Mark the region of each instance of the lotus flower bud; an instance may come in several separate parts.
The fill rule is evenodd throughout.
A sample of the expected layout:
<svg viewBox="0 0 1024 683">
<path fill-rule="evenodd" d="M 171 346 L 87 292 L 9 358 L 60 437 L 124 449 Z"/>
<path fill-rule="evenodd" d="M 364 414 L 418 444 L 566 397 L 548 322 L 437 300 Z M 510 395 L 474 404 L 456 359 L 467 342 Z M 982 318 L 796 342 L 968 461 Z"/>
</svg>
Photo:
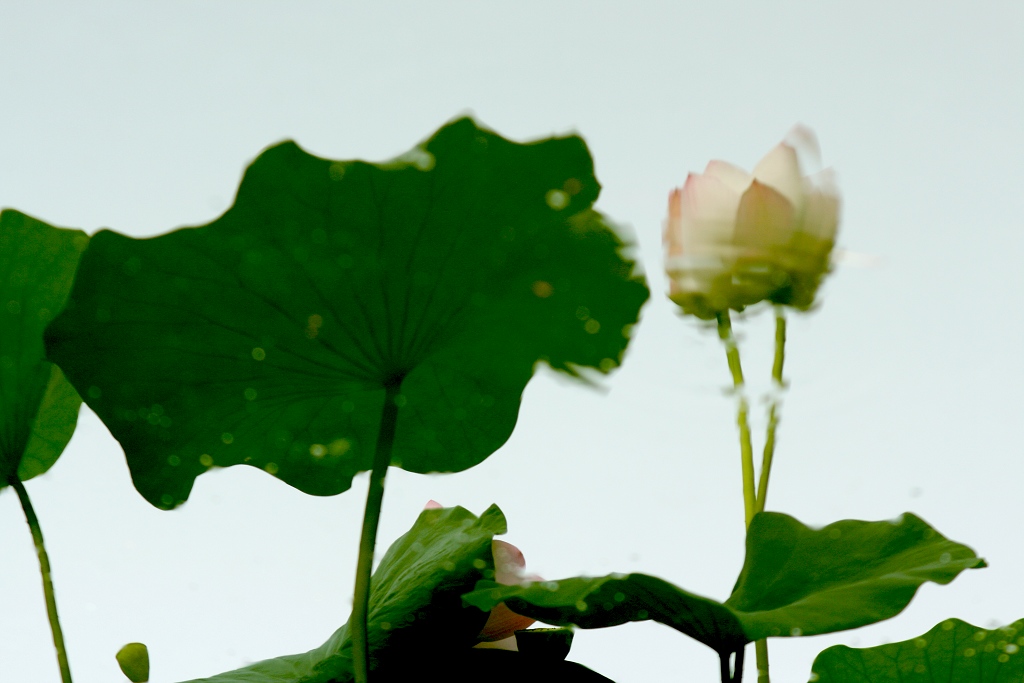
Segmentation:
<svg viewBox="0 0 1024 683">
<path fill-rule="evenodd" d="M 515 613 L 501 602 L 491 611 L 483 628 L 476 638 L 480 641 L 479 647 L 516 650 L 515 632 L 526 628 L 533 624 L 536 620 Z M 503 585 L 512 585 L 527 581 L 539 581 L 543 580 L 539 575 L 525 575 L 525 559 L 523 554 L 515 545 L 499 540 L 492 540 L 492 549 L 495 571 L 494 581 Z M 439 509 L 443 505 L 431 499 L 423 509 Z"/>
<path fill-rule="evenodd" d="M 495 566 L 495 582 L 504 585 L 512 585 L 527 581 L 539 581 L 543 579 L 536 575 L 524 575 L 525 559 L 519 548 L 504 541 L 496 540 L 491 542 Z M 492 610 L 484 627 L 478 637 L 481 641 L 490 642 L 513 638 L 516 631 L 527 628 L 534 623 L 534 619 L 517 614 L 508 608 L 503 602 Z"/>
<path fill-rule="evenodd" d="M 818 146 L 813 132 L 799 125 L 758 163 L 752 174 L 723 161 L 710 161 L 703 174 L 689 174 L 684 186 L 671 192 L 664 235 L 666 271 L 670 279 L 670 298 L 686 312 L 708 320 L 729 309 L 739 310 L 765 300 L 802 309 L 810 308 L 821 279 L 827 271 L 838 225 L 839 195 L 831 170 L 805 176 L 805 168 L 818 164 Z"/>
<path fill-rule="evenodd" d="M 115 656 L 120 668 L 127 678 L 134 683 L 146 683 L 149 679 L 150 665 L 148 649 L 144 643 L 133 642 L 125 645 L 117 652 Z"/>
</svg>

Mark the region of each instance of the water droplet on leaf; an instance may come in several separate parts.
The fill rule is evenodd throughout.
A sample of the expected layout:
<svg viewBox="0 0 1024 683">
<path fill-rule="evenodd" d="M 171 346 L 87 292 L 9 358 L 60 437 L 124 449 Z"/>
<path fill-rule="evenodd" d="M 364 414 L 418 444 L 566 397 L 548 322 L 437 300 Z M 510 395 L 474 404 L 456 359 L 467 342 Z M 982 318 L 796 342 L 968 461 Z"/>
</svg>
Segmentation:
<svg viewBox="0 0 1024 683">
<path fill-rule="evenodd" d="M 565 191 L 558 189 L 552 189 L 547 192 L 545 196 L 546 202 L 550 208 L 560 211 L 569 205 L 569 196 Z"/>
</svg>

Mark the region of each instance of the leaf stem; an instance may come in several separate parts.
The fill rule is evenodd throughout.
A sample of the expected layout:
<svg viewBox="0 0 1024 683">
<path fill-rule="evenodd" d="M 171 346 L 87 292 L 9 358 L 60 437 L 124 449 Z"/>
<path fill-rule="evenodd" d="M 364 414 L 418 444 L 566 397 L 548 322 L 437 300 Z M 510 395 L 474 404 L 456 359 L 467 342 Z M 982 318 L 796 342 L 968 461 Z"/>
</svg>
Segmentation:
<svg viewBox="0 0 1024 683">
<path fill-rule="evenodd" d="M 384 484 L 391 457 L 395 434 L 398 410 L 397 400 L 401 383 L 399 379 L 385 384 L 385 395 L 379 431 L 370 479 L 362 527 L 356 575 L 351 627 L 353 665 L 356 683 L 367 683 L 369 666 L 368 637 L 368 607 L 374 550 L 384 491 Z"/>
<path fill-rule="evenodd" d="M 756 512 L 762 512 L 765 508 L 770 474 L 773 460 L 778 424 L 780 419 L 778 413 L 781 392 L 784 388 L 783 369 L 785 357 L 786 327 L 786 321 L 784 309 L 780 306 L 775 306 L 775 345 L 772 375 L 774 387 L 774 394 L 769 405 L 767 431 L 756 501 Z"/>
<path fill-rule="evenodd" d="M 72 679 L 62 631 L 59 621 L 48 555 L 46 551 L 40 526 L 27 492 L 23 484 L 15 474 L 10 476 L 7 482 L 17 494 L 25 515 L 35 546 L 40 566 L 45 601 L 62 681 L 64 683 L 72 683 Z"/>
<path fill-rule="evenodd" d="M 727 359 L 733 382 L 734 388 L 738 394 L 737 423 L 740 434 L 741 460 L 745 524 L 749 524 L 755 512 L 756 496 L 754 485 L 754 469 L 751 436 L 748 419 L 749 405 L 743 392 L 744 381 L 739 352 L 732 329 L 730 315 L 727 310 L 717 315 L 718 334 L 725 347 Z"/>
<path fill-rule="evenodd" d="M 769 668 L 768 647 L 766 638 L 755 642 L 756 665 L 757 671 L 757 683 L 770 683 Z"/>
</svg>

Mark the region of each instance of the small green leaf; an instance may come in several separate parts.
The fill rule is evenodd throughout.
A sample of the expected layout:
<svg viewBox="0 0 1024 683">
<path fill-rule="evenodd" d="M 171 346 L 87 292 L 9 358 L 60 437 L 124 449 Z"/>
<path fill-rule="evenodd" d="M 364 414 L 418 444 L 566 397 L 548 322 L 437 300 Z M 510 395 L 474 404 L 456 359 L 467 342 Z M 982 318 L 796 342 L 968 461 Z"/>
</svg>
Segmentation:
<svg viewBox="0 0 1024 683">
<path fill-rule="evenodd" d="M 660 579 L 643 574 L 613 575 L 597 578 L 577 578 L 502 587 L 484 580 L 462 600 L 485 611 L 504 601 L 514 611 L 547 623 L 594 628 L 613 626 L 629 621 L 653 620 L 671 626 L 723 654 L 736 651 L 746 643 L 771 636 L 797 636 L 836 632 L 887 619 L 903 610 L 924 581 L 946 584 L 964 569 L 986 566 L 969 548 L 944 538 L 919 518 L 908 513 L 896 520 L 879 522 L 848 520 L 812 530 L 786 514 L 758 513 L 748 529 L 746 561 L 733 593 L 724 603 L 692 594 Z"/>
<path fill-rule="evenodd" d="M 448 657 L 471 648 L 487 619 L 487 613 L 463 606 L 461 596 L 478 581 L 495 573 L 490 545 L 494 535 L 506 531 L 504 515 L 493 505 L 479 517 L 460 507 L 424 510 L 412 528 L 389 548 L 372 578 L 368 620 L 371 670 L 384 672 L 405 662 Z M 203 679 L 202 683 L 330 683 L 352 681 L 351 645 L 347 625 L 341 627 L 322 646 L 306 653 L 262 661 L 238 670 Z"/>
<path fill-rule="evenodd" d="M 123 673 L 133 683 L 146 683 L 149 679 L 150 663 L 148 649 L 144 643 L 133 642 L 125 645 L 116 653 L 116 659 Z"/>
<path fill-rule="evenodd" d="M 55 228 L 11 209 L 0 214 L 0 489 L 14 476 L 24 481 L 47 471 L 58 458 L 74 432 L 81 401 L 58 367 L 46 360 L 43 343 L 43 330 L 65 304 L 80 256 L 89 239 L 82 231 Z"/>
<path fill-rule="evenodd" d="M 600 190 L 584 140 L 574 136 L 518 145 L 461 118 L 395 161 L 379 164 L 316 158 L 289 141 L 267 150 L 247 169 L 233 207 L 212 223 L 141 241 L 104 230 L 95 236 L 82 262 L 68 308 L 48 329 L 48 351 L 123 446 L 136 488 L 153 504 L 167 509 L 185 501 L 196 477 L 213 466 L 253 465 L 310 494 L 329 495 L 347 490 L 355 473 L 370 469 L 386 385 L 402 379 L 393 465 L 415 472 L 455 472 L 477 465 L 505 442 L 514 427 L 523 390 L 539 361 L 572 375 L 582 366 L 606 372 L 618 365 L 648 291 L 612 225 L 591 208 Z"/>
<path fill-rule="evenodd" d="M 1018 683 L 1024 679 L 1024 621 L 1020 621 L 989 631 L 957 619 L 947 619 L 917 638 L 869 648 L 855 648 L 839 645 L 824 650 L 815 659 L 810 680 L 819 683 Z"/>
</svg>

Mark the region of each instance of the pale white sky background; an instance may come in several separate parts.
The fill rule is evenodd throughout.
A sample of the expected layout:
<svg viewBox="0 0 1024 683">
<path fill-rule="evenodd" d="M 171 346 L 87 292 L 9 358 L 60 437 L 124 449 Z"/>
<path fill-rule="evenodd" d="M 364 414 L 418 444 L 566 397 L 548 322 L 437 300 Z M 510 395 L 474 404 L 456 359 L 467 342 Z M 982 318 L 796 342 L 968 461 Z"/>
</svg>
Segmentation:
<svg viewBox="0 0 1024 683">
<path fill-rule="evenodd" d="M 728 595 L 742 562 L 742 508 L 736 438 L 724 356 L 712 332 L 677 316 L 664 295 L 660 235 L 668 191 L 714 157 L 750 167 L 798 121 L 818 131 L 825 162 L 838 170 L 845 203 L 839 246 L 863 257 L 838 266 L 821 293 L 821 310 L 792 319 L 786 400 L 769 507 L 818 525 L 844 518 L 886 519 L 910 510 L 989 559 L 991 568 L 966 573 L 948 587 L 925 586 L 905 613 L 879 625 L 833 636 L 771 641 L 775 683 L 804 682 L 815 654 L 833 643 L 869 645 L 913 637 L 950 615 L 984 626 L 1024 617 L 1024 547 L 1018 522 L 1024 469 L 1021 447 L 1024 226 L 1024 7 L 1018 2 L 446 2 L 0 2 L 0 206 L 14 207 L 57 225 L 149 235 L 211 220 L 230 204 L 243 167 L 267 145 L 289 137 L 321 156 L 383 160 L 408 149 L 456 114 L 468 111 L 502 134 L 519 141 L 578 130 L 590 144 L 604 189 L 597 207 L 634 229 L 653 293 L 623 367 L 599 393 L 541 372 L 527 389 L 518 427 L 508 444 L 475 470 L 443 477 L 390 472 L 379 541 L 383 549 L 409 526 L 429 497 L 480 512 L 493 501 L 501 506 L 532 571 L 550 578 L 643 570 L 720 600 Z M 132 488 L 119 446 L 86 408 L 72 443 L 50 474 L 28 483 L 46 534 L 72 666 L 78 682 L 122 681 L 113 654 L 128 640 L 149 643 L 155 683 L 211 675 L 255 660 L 317 647 L 348 615 L 366 478 L 335 498 L 311 498 L 254 469 L 239 467 L 202 476 L 184 508 L 164 513 L 149 506 Z M 0 493 L 0 681 L 58 681 L 31 541 L 15 496 Z M 622 683 L 718 680 L 713 652 L 664 626 L 650 623 L 577 634 L 571 657 Z M 763 310 L 740 322 L 745 364 L 757 395 L 769 387 L 771 319 Z M 759 445 L 765 421 L 759 404 L 754 425 Z"/>
</svg>

